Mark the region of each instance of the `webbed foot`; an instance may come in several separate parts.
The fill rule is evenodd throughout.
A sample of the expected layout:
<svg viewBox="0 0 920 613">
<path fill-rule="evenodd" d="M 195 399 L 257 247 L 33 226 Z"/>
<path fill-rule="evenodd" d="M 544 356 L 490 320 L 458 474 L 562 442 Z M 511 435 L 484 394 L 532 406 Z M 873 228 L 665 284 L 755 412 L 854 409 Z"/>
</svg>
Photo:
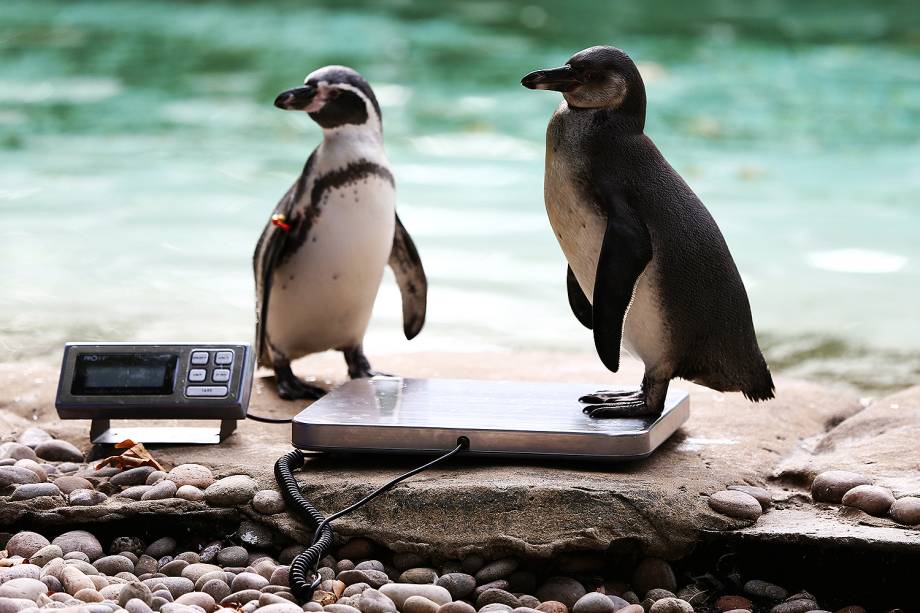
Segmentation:
<svg viewBox="0 0 920 613">
<path fill-rule="evenodd" d="M 660 411 L 655 411 L 647 405 L 644 392 L 639 391 L 601 391 L 581 397 L 580 402 L 588 404 L 582 411 L 593 418 L 605 419 L 612 418 L 629 418 L 651 416 L 657 415 Z"/>
<path fill-rule="evenodd" d="M 363 351 L 362 346 L 358 345 L 359 346 L 342 349 L 347 364 L 349 377 L 352 379 L 365 378 L 371 378 L 377 376 L 394 376 L 389 374 L 378 371 L 372 369 Z"/>
<path fill-rule="evenodd" d="M 327 394 L 326 390 L 318 386 L 305 382 L 294 375 L 289 364 L 284 364 L 275 367 L 275 374 L 278 396 L 285 400 L 316 400 Z"/>
</svg>

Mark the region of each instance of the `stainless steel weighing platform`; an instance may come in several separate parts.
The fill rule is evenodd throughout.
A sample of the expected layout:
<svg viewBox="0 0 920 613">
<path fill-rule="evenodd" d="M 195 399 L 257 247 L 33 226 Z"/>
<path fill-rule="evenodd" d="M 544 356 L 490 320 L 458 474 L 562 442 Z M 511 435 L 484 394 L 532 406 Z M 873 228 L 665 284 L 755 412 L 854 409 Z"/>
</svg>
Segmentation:
<svg viewBox="0 0 920 613">
<path fill-rule="evenodd" d="M 469 453 L 481 455 L 626 460 L 647 457 L 689 418 L 689 394 L 681 390 L 669 391 L 663 413 L 655 418 L 593 419 L 584 414 L 578 398 L 588 393 L 618 388 L 602 384 L 568 384 L 439 379 L 405 379 L 393 377 L 350 380 L 298 414 L 293 420 L 292 445 L 304 450 L 357 453 L 441 453 L 456 446 L 459 436 L 466 436 L 470 442 Z"/>
</svg>

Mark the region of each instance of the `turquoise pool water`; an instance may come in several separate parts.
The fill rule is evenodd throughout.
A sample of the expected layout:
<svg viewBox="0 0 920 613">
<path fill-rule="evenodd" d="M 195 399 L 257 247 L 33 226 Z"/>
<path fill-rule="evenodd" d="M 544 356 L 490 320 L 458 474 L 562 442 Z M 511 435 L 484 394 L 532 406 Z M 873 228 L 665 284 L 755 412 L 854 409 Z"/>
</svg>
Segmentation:
<svg viewBox="0 0 920 613">
<path fill-rule="evenodd" d="M 894 1 L 878 6 L 856 2 L 699 2 L 689 14 L 683 2 L 375 2 L 281 3 L 4 0 L 0 10 L 0 359 L 53 354 L 66 339 L 246 339 L 252 332 L 251 250 L 269 213 L 321 136 L 307 118 L 272 107 L 275 93 L 297 84 L 315 67 L 338 62 L 358 68 L 374 85 L 383 107 L 387 146 L 397 178 L 400 214 L 420 247 L 431 282 L 428 327 L 412 344 L 400 338 L 398 291 L 389 278 L 381 292 L 367 345 L 370 351 L 453 349 L 590 349 L 590 338 L 569 313 L 564 292 L 564 260 L 549 230 L 542 204 L 543 132 L 558 95 L 522 89 L 519 76 L 535 68 L 561 64 L 572 52 L 595 43 L 614 43 L 632 53 L 648 83 L 648 133 L 711 209 L 725 234 L 747 284 L 759 334 L 775 370 L 853 383 L 872 391 L 920 381 L 920 205 L 920 4 Z"/>
</svg>

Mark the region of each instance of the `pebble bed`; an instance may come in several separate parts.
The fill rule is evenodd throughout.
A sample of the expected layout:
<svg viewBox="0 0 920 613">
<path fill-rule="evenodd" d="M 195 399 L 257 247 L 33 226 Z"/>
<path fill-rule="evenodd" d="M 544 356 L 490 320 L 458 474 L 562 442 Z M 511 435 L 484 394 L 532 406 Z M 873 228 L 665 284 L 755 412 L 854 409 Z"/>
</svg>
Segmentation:
<svg viewBox="0 0 920 613">
<path fill-rule="evenodd" d="M 0 533 L 0 613 L 59 610 L 68 613 L 175 613 L 327 611 L 333 613 L 635 613 L 741 612 L 800 613 L 824 611 L 809 592 L 793 592 L 755 577 L 720 580 L 707 573 L 677 574 L 668 562 L 655 558 L 638 559 L 627 569 L 612 570 L 603 554 L 596 552 L 568 553 L 556 560 L 484 559 L 477 555 L 438 561 L 413 553 L 394 553 L 360 536 L 342 544 L 319 564 L 323 582 L 310 603 L 297 603 L 288 586 L 289 564 L 304 547 L 296 544 L 285 546 L 266 526 L 245 520 L 234 534 L 217 538 L 169 536 L 155 537 L 128 535 L 107 539 L 81 529 L 46 536 L 35 532 Z M 259 514 L 285 513 L 285 502 L 278 491 L 262 488 L 247 474 L 216 478 L 208 467 L 187 463 L 162 472 L 151 467 L 97 469 L 84 463 L 81 450 L 34 427 L 12 442 L 0 443 L 0 495 L 15 501 L 51 496 L 70 506 L 98 505 L 110 499 L 159 500 L 179 498 L 219 507 L 250 505 Z M 815 501 L 854 506 L 875 515 L 887 514 L 900 523 L 919 523 L 917 499 L 898 499 L 860 475 L 835 471 L 817 476 L 812 489 Z M 712 495 L 708 503 L 719 512 L 755 520 L 772 505 L 766 489 L 740 484 Z M 836 610 L 840 613 L 858 613 L 866 610 L 856 605 Z"/>
</svg>

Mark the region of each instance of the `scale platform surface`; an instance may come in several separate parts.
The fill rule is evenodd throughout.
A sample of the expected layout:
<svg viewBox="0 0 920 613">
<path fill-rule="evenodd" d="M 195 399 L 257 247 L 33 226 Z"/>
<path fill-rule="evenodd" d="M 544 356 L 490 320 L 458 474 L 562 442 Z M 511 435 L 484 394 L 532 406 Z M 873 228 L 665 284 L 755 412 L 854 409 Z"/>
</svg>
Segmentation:
<svg viewBox="0 0 920 613">
<path fill-rule="evenodd" d="M 303 450 L 354 453 L 394 453 L 417 454 L 440 453 L 455 447 L 461 435 L 470 440 L 469 454 L 520 457 L 561 457 L 575 459 L 631 460 L 647 457 L 689 418 L 689 394 L 680 390 L 669 391 L 663 413 L 653 418 L 592 419 L 583 413 L 579 397 L 593 392 L 618 388 L 600 384 L 568 384 L 442 379 L 406 379 L 393 377 L 351 380 L 314 403 L 294 418 L 292 436 L 294 446 Z"/>
</svg>

